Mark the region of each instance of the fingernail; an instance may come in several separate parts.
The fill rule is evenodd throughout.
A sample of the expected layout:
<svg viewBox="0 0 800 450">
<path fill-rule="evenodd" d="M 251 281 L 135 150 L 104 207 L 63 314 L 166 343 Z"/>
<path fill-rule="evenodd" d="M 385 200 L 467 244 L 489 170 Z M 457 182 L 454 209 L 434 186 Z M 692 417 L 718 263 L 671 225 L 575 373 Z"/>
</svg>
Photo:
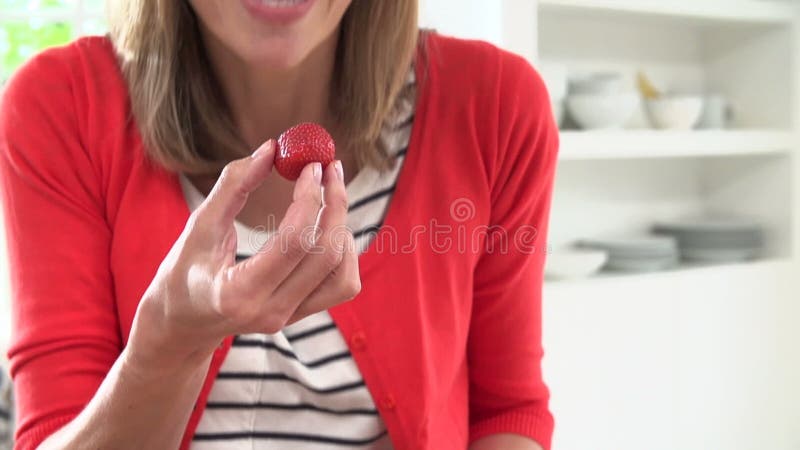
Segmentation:
<svg viewBox="0 0 800 450">
<path fill-rule="evenodd" d="M 317 184 L 321 185 L 322 181 L 322 167 L 321 163 L 317 162 L 313 163 L 312 171 L 314 179 Z"/>
<path fill-rule="evenodd" d="M 341 161 L 339 160 L 334 161 L 336 172 L 338 176 L 339 180 L 344 181 L 343 167 Z"/>
<path fill-rule="evenodd" d="M 270 139 L 259 147 L 251 156 L 254 159 L 260 158 L 268 153 L 268 151 L 271 151 L 274 145 L 274 140 Z"/>
</svg>

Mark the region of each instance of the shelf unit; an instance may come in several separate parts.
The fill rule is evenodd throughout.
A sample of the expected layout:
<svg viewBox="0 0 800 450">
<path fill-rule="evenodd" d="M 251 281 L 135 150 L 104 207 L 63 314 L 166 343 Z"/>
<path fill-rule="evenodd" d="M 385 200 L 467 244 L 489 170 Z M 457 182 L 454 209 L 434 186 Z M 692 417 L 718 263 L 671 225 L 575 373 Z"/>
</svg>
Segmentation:
<svg viewBox="0 0 800 450">
<path fill-rule="evenodd" d="M 796 195 L 797 177 L 797 83 L 800 73 L 792 70 L 796 50 L 795 9 L 790 5 L 767 1 L 738 0 L 728 1 L 539 0 L 536 16 L 536 51 L 527 55 L 535 66 L 559 65 L 572 75 L 603 70 L 622 73 L 633 91 L 636 72 L 643 70 L 663 86 L 682 92 L 722 94 L 734 107 L 734 121 L 730 130 L 708 131 L 653 131 L 641 107 L 623 130 L 587 132 L 564 129 L 551 226 L 551 243 L 558 247 L 583 238 L 646 233 L 654 221 L 707 214 L 739 216 L 759 221 L 767 228 L 768 246 L 765 258 L 782 258 L 797 255 L 797 215 L 789 205 Z M 515 1 L 507 0 L 505 8 L 514 8 Z"/>
</svg>

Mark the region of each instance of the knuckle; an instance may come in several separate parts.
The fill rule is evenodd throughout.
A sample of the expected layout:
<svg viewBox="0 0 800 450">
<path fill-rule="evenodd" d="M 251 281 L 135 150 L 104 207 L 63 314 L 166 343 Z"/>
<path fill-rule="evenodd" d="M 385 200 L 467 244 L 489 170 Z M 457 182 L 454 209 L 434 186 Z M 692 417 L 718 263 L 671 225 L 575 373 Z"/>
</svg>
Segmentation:
<svg viewBox="0 0 800 450">
<path fill-rule="evenodd" d="M 320 186 L 310 189 L 312 199 L 316 202 L 315 203 L 322 205 L 323 201 L 323 190 L 321 186 Z"/>
<path fill-rule="evenodd" d="M 288 321 L 290 316 L 288 314 L 280 313 L 273 313 L 268 315 L 263 319 L 261 328 L 265 334 L 275 334 L 281 331 L 286 325 Z"/>
<path fill-rule="evenodd" d="M 252 292 L 247 292 L 251 289 L 243 289 L 240 287 L 236 289 L 220 289 L 214 300 L 214 308 L 220 316 L 229 322 L 238 326 L 242 326 L 250 322 L 255 315 L 258 302 L 251 300 L 255 298 Z"/>
<path fill-rule="evenodd" d="M 322 192 L 321 188 L 312 188 L 308 189 L 307 193 L 304 197 L 309 206 L 318 210 L 322 205 L 323 201 Z"/>
<path fill-rule="evenodd" d="M 237 179 L 242 173 L 244 166 L 244 161 L 240 159 L 232 161 L 225 165 L 220 176 L 220 180 L 228 180 Z"/>
<path fill-rule="evenodd" d="M 236 178 L 236 173 L 235 162 L 232 162 L 225 165 L 222 170 L 217 182 L 218 184 L 223 185 L 229 184 L 232 180 Z"/>
<path fill-rule="evenodd" d="M 339 291 L 343 298 L 348 299 L 354 298 L 356 296 L 360 293 L 362 288 L 361 281 L 358 277 L 345 277 L 340 281 L 339 286 Z"/>
<path fill-rule="evenodd" d="M 227 187 L 234 190 L 237 186 L 243 190 L 242 183 L 245 172 L 245 162 L 242 160 L 236 160 L 225 165 L 218 180 L 218 184 L 223 187 Z"/>
<path fill-rule="evenodd" d="M 199 221 L 201 221 L 204 215 L 204 205 L 200 203 L 200 206 L 192 211 L 191 212 L 187 220 L 186 227 L 187 229 L 191 229 L 196 227 Z"/>
<path fill-rule="evenodd" d="M 189 235 L 202 234 L 205 230 L 206 217 L 208 213 L 204 204 L 201 204 L 198 208 L 191 212 L 185 226 L 185 232 Z"/>
<path fill-rule="evenodd" d="M 296 232 L 288 234 L 284 240 L 283 251 L 288 258 L 294 260 L 303 258 L 307 252 L 307 246 L 301 233 Z"/>
<path fill-rule="evenodd" d="M 341 214 L 342 213 L 347 213 L 349 207 L 349 203 L 345 195 L 336 195 L 331 199 L 329 201 L 329 206 L 337 212 Z"/>
<path fill-rule="evenodd" d="M 330 273 L 335 269 L 340 266 L 343 260 L 343 252 L 335 248 L 335 246 L 329 245 L 324 247 L 324 250 L 322 255 L 324 266 Z"/>
<path fill-rule="evenodd" d="M 233 298 L 233 296 L 225 294 L 221 294 L 215 297 L 214 308 L 220 316 L 233 321 L 238 322 L 243 314 L 240 303 Z"/>
<path fill-rule="evenodd" d="M 355 239 L 354 238 L 352 232 L 349 228 L 345 228 L 344 232 L 342 233 L 341 240 L 342 249 L 346 252 L 355 253 L 356 251 Z M 355 271 L 358 273 L 358 270 Z"/>
</svg>

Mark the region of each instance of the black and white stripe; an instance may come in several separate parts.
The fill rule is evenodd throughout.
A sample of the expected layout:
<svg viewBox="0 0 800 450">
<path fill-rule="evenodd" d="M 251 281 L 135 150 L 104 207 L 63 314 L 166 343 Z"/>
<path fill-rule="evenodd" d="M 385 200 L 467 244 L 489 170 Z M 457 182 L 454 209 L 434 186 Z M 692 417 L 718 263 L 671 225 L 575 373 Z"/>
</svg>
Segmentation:
<svg viewBox="0 0 800 450">
<path fill-rule="evenodd" d="M 0 362 L 0 450 L 11 450 L 13 446 L 14 414 L 14 409 L 13 388 L 10 376 L 6 372 L 4 365 Z"/>
<path fill-rule="evenodd" d="M 249 339 L 238 335 L 233 342 L 233 347 L 254 347 L 278 352 L 287 358 L 293 359 L 299 362 L 303 365 L 309 368 L 315 368 L 323 366 L 330 363 L 345 359 L 351 358 L 351 353 L 347 350 L 322 356 L 312 360 L 304 361 L 292 350 L 280 346 L 273 342 L 264 342 L 254 339 Z"/>
<path fill-rule="evenodd" d="M 192 449 L 333 449 L 368 449 L 391 448 L 388 436 L 373 401 L 342 337 L 327 312 L 316 314 L 290 326 L 275 335 L 256 334 L 237 336 L 212 388 L 207 406 L 192 443 Z"/>
<path fill-rule="evenodd" d="M 224 448 L 238 450 L 268 449 L 297 450 L 349 449 L 388 450 L 392 448 L 386 429 L 344 339 L 329 314 L 325 310 L 289 326 L 274 335 L 257 334 L 237 336 L 212 388 L 205 411 L 196 432 L 191 448 L 197 450 Z M 346 224 L 353 231 L 358 253 L 364 251 L 380 228 L 407 151 L 414 116 L 415 80 L 411 70 L 405 92 L 398 100 L 394 112 L 385 124 L 381 139 L 388 153 L 395 157 L 396 163 L 390 170 L 382 172 L 369 167 L 363 168 L 346 187 L 350 205 Z M 255 253 L 268 235 L 235 223 L 238 240 L 237 260 L 243 260 Z M 189 206 L 194 210 L 204 199 L 186 178 L 181 179 Z"/>
<path fill-rule="evenodd" d="M 344 448 L 363 447 L 374 444 L 387 436 L 387 432 L 384 431 L 373 437 L 369 437 L 362 439 L 354 439 L 340 438 L 308 433 L 280 432 L 233 432 L 211 433 L 197 433 L 194 438 L 195 441 L 212 441 L 216 443 L 223 441 L 244 440 L 248 441 L 257 440 L 273 440 L 276 444 L 280 441 L 280 448 L 285 449 L 288 442 L 296 442 L 302 444 L 302 448 L 309 448 L 308 446 L 312 444 L 323 444 L 337 446 Z"/>
<path fill-rule="evenodd" d="M 375 416 L 379 414 L 376 409 L 359 408 L 345 409 L 337 409 L 325 408 L 309 403 L 296 403 L 292 404 L 260 402 L 209 402 L 206 406 L 207 409 L 226 409 L 230 410 L 241 409 L 264 409 L 288 411 L 309 410 L 321 413 L 341 416 L 354 415 Z"/>
</svg>

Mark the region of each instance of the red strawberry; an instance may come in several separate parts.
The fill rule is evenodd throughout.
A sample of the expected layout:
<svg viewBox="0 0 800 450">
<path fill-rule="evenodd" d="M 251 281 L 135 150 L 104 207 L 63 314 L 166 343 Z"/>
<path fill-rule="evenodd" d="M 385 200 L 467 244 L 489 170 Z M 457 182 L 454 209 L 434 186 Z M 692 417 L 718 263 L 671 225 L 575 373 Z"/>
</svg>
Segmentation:
<svg viewBox="0 0 800 450">
<path fill-rule="evenodd" d="M 314 162 L 320 162 L 324 168 L 334 160 L 335 150 L 335 144 L 329 133 L 320 125 L 313 123 L 302 123 L 291 128 L 283 133 L 278 139 L 274 162 L 275 167 L 280 175 L 289 180 L 294 181 L 298 179 L 303 168 L 308 164 Z"/>
</svg>

